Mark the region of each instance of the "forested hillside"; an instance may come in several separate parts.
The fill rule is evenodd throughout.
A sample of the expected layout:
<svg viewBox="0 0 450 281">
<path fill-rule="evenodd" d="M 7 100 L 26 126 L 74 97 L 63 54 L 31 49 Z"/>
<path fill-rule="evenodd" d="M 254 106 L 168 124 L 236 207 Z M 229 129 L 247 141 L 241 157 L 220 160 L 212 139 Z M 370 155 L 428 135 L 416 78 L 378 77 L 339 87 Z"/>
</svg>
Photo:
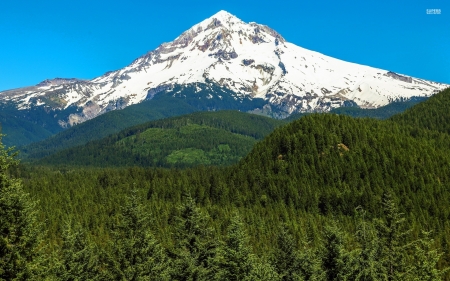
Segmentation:
<svg viewBox="0 0 450 281">
<path fill-rule="evenodd" d="M 216 112 L 202 112 L 150 122 L 127 129 L 98 141 L 91 142 L 85 145 L 63 150 L 36 162 L 40 164 L 55 165 L 88 166 L 107 167 L 134 166 L 177 167 L 187 167 L 197 165 L 227 165 L 237 163 L 240 159 L 250 152 L 254 144 L 270 133 L 278 126 L 285 123 L 284 121 L 237 111 L 220 111 Z"/>
<path fill-rule="evenodd" d="M 19 111 L 12 107 L 0 103 L 0 132 L 4 135 L 3 142 L 7 147 L 14 146 L 21 146 L 45 139 L 63 130 L 54 120 L 47 111 L 41 108 L 35 108 L 28 111 Z"/>
<path fill-rule="evenodd" d="M 413 126 L 416 128 L 423 128 L 433 130 L 450 134 L 450 87 L 440 93 L 429 98 L 427 101 L 420 103 L 401 114 L 396 115 L 391 118 L 394 121 L 400 124 Z"/>
<path fill-rule="evenodd" d="M 186 169 L 134 168 L 53 168 L 27 165 L 8 170 L 11 177 L 21 178 L 24 190 L 30 193 L 32 198 L 39 199 L 39 221 L 45 221 L 46 237 L 41 241 L 50 246 L 39 257 L 55 253 L 48 266 L 49 270 L 41 275 L 51 276 L 58 280 L 67 280 L 83 273 L 86 279 L 132 280 L 146 277 L 155 280 L 449 280 L 445 269 L 450 265 L 450 191 L 448 187 L 450 183 L 450 137 L 440 125 L 433 124 L 436 114 L 446 106 L 431 99 L 398 116 L 385 121 L 332 114 L 311 114 L 278 128 L 254 146 L 251 152 L 236 164 L 228 167 L 197 167 Z M 158 127 L 142 128 L 152 130 L 166 124 L 171 129 L 188 122 L 175 118 L 168 122 L 161 120 Z M 446 99 L 450 94 L 448 90 L 437 95 L 435 99 Z"/>
<path fill-rule="evenodd" d="M 126 128 L 152 120 L 165 118 L 190 113 L 198 110 L 179 99 L 173 99 L 162 96 L 136 105 L 130 106 L 122 110 L 116 110 L 108 112 L 95 118 L 65 130 L 46 139 L 21 148 L 21 158 L 35 159 L 44 157 L 66 148 L 82 145 L 90 141 L 100 139 L 114 133 L 116 133 Z"/>
<path fill-rule="evenodd" d="M 176 86 L 170 91 L 164 91 L 157 94 L 152 98 L 141 103 L 129 106 L 122 110 L 116 110 L 108 112 L 95 118 L 70 128 L 42 141 L 21 148 L 21 158 L 35 159 L 44 157 L 64 149 L 85 144 L 90 141 L 101 139 L 111 134 L 117 133 L 124 129 L 153 120 L 166 118 L 191 113 L 197 111 L 235 110 L 250 111 L 256 108 L 262 108 L 266 102 L 260 98 L 254 99 L 250 99 L 246 98 L 237 103 L 231 95 L 229 90 L 218 87 L 211 87 L 219 95 L 214 98 L 209 97 L 210 93 L 204 89 L 200 92 L 196 92 L 197 87 L 193 86 L 185 87 Z"/>
</svg>

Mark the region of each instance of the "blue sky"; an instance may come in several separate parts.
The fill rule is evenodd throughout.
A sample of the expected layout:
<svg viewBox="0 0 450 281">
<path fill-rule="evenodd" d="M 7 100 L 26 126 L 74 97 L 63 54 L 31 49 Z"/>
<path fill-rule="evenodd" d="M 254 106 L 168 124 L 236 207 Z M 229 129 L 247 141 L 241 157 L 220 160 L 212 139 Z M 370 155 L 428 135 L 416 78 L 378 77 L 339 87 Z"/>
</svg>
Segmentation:
<svg viewBox="0 0 450 281">
<path fill-rule="evenodd" d="M 380 68 L 417 77 L 450 84 L 450 0 L 379 1 L 359 0 L 262 1 L 231 0 L 227 1 L 200 0 L 182 1 L 146 1 L 124 0 L 94 1 L 14 0 L 0 2 L 0 90 L 4 90 L 37 84 L 44 79 L 57 77 L 91 79 L 111 70 L 122 68 L 138 57 L 155 48 L 163 42 L 171 41 L 193 25 L 221 10 L 226 10 L 246 22 L 252 21 L 270 26 L 281 34 L 286 40 L 302 47 L 344 60 Z M 427 9 L 440 9 L 441 14 L 427 15 Z"/>
</svg>

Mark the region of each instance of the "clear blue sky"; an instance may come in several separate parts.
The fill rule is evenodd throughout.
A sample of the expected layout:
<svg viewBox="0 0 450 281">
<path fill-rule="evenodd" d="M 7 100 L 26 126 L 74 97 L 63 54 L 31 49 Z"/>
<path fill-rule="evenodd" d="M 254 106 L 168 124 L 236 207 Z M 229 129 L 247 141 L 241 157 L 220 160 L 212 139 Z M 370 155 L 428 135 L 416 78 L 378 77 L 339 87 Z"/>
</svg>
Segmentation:
<svg viewBox="0 0 450 281">
<path fill-rule="evenodd" d="M 270 26 L 277 31 L 287 40 L 302 47 L 344 60 L 376 67 L 434 81 L 450 83 L 450 0 L 397 0 L 391 1 L 356 0 L 260 1 L 232 0 L 225 1 L 201 0 L 181 1 L 177 0 L 159 1 L 111 0 L 107 1 L 85 0 L 70 1 L 38 0 L 7 0 L 0 3 L 0 90 L 4 90 L 36 84 L 44 79 L 57 77 L 91 79 L 111 70 L 122 68 L 138 57 L 155 48 L 163 42 L 171 41 L 188 28 L 221 10 L 226 10 L 246 22 L 252 21 Z M 427 9 L 441 9 L 441 15 L 427 15 Z"/>
</svg>

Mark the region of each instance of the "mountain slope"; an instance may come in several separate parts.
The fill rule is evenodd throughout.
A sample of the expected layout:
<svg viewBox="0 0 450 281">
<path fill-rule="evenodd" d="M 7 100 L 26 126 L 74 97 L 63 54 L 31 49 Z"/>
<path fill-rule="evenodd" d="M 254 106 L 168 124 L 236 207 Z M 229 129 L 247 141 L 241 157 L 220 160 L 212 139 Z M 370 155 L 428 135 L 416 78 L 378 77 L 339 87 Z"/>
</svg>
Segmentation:
<svg viewBox="0 0 450 281">
<path fill-rule="evenodd" d="M 433 130 L 450 134 L 450 112 L 449 108 L 450 102 L 450 89 L 446 89 L 440 93 L 435 95 L 427 100 L 407 110 L 401 114 L 396 115 L 391 118 L 394 121 L 403 125 L 409 125 L 417 128 L 421 128 Z"/>
<path fill-rule="evenodd" d="M 211 17 L 195 25 L 171 42 L 162 44 L 156 49 L 137 59 L 123 69 L 106 73 L 92 80 L 62 79 L 47 80 L 37 86 L 7 91 L 0 93 L 0 101 L 13 104 L 20 110 L 29 110 L 35 107 L 43 107 L 50 111 L 58 112 L 57 123 L 62 127 L 68 127 L 86 121 L 111 110 L 120 109 L 152 98 L 158 93 L 162 93 L 180 98 L 189 97 L 201 103 L 210 101 L 211 105 L 226 97 L 234 101 L 238 107 L 242 101 L 260 98 L 266 102 L 262 105 L 254 105 L 249 110 L 263 110 L 262 106 L 269 105 L 271 110 L 277 114 L 286 115 L 296 112 L 328 111 L 337 107 L 356 104 L 366 108 L 375 108 L 399 99 L 417 96 L 429 96 L 447 87 L 447 85 L 410 77 L 384 70 L 342 61 L 319 53 L 304 49 L 288 42 L 279 34 L 267 26 L 255 23 L 246 23 L 225 11 L 221 11 Z M 195 95 L 205 90 L 209 90 L 207 95 Z"/>
<path fill-rule="evenodd" d="M 234 111 L 220 111 L 218 112 L 202 112 L 145 123 L 125 130 L 117 134 L 111 135 L 106 138 L 58 152 L 36 162 L 38 164 L 89 166 L 105 167 L 110 166 L 149 166 L 182 167 L 197 165 L 226 165 L 235 163 L 249 152 L 255 143 L 285 122 L 266 117 Z"/>
<path fill-rule="evenodd" d="M 58 226 L 68 214 L 78 216 L 103 243 L 105 226 L 112 220 L 130 189 L 137 188 L 145 199 L 149 210 L 153 210 L 158 238 L 170 244 L 170 233 L 174 233 L 171 222 L 184 194 L 191 194 L 202 208 L 210 212 L 217 234 L 223 231 L 223 223 L 237 209 L 246 221 L 245 226 L 251 235 L 251 242 L 260 253 L 270 253 L 274 244 L 278 224 L 289 224 L 298 236 L 297 242 L 304 238 L 310 241 L 309 248 L 321 242 L 320 230 L 326 223 L 331 221 L 338 224 L 340 229 L 354 232 L 361 222 L 361 213 L 368 220 L 385 218 L 393 213 L 383 212 L 381 201 L 389 193 L 405 219 L 404 224 L 408 234 L 401 240 L 416 239 L 421 230 L 433 230 L 434 246 L 444 251 L 441 268 L 448 266 L 450 255 L 447 250 L 450 239 L 450 196 L 448 187 L 450 182 L 450 155 L 448 151 L 450 140 L 449 134 L 400 124 L 389 120 L 378 120 L 329 114 L 311 114 L 277 129 L 254 147 L 252 151 L 236 165 L 227 168 L 203 167 L 188 169 L 147 169 L 143 168 L 111 169 L 68 169 L 60 173 L 40 166 L 24 181 L 31 193 L 42 201 L 46 216 L 54 234 L 59 232 Z M 423 118 L 437 106 L 449 110 L 449 103 L 431 105 L 417 116 Z M 355 240 L 350 240 L 348 246 L 355 251 Z"/>
<path fill-rule="evenodd" d="M 152 120 L 190 113 L 198 110 L 183 101 L 164 97 L 148 101 L 119 110 L 111 111 L 88 121 L 65 130 L 46 139 L 26 146 L 21 148 L 21 157 L 31 159 L 44 157 L 63 149 L 84 144 L 90 141 L 100 139 L 114 133 L 129 127 Z"/>
</svg>

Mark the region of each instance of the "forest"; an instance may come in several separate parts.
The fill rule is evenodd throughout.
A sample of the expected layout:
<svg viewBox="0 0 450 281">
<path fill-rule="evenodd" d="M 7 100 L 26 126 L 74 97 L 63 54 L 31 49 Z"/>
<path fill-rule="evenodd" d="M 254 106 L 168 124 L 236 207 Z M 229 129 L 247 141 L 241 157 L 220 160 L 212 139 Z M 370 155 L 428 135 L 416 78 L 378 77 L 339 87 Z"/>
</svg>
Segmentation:
<svg viewBox="0 0 450 281">
<path fill-rule="evenodd" d="M 99 141 L 123 145 L 132 151 L 139 131 L 141 140 L 149 137 L 161 151 L 171 150 L 172 143 L 156 141 L 163 134 L 169 134 L 170 138 L 189 133 L 198 148 L 207 151 L 212 140 L 205 137 L 194 138 L 199 131 L 226 129 L 217 134 L 218 139 L 231 132 L 241 138 L 252 138 L 251 150 L 236 163 L 188 163 L 193 165 L 142 166 L 112 165 L 106 168 L 95 165 L 52 163 L 18 162 L 13 149 L 0 148 L 0 279 L 5 280 L 449 280 L 450 250 L 450 172 L 450 124 L 444 120 L 449 120 L 450 93 L 448 89 L 386 120 L 350 117 L 345 114 L 310 114 L 293 121 L 280 124 L 237 117 L 243 124 L 210 119 L 199 113 L 187 119 L 178 118 L 145 123 Z M 72 153 L 88 151 L 95 143 L 74 149 Z M 116 160 L 114 152 L 123 153 L 118 149 L 109 149 L 106 154 Z M 251 126 L 252 122 L 266 122 L 266 126 Z M 188 142 L 180 149 L 187 149 L 193 145 Z M 262 133 L 255 129 L 261 127 L 267 130 Z M 232 115 L 224 112 L 222 118 Z M 153 147 L 135 146 L 140 149 Z M 159 132 L 163 127 L 169 131 Z"/>
</svg>

